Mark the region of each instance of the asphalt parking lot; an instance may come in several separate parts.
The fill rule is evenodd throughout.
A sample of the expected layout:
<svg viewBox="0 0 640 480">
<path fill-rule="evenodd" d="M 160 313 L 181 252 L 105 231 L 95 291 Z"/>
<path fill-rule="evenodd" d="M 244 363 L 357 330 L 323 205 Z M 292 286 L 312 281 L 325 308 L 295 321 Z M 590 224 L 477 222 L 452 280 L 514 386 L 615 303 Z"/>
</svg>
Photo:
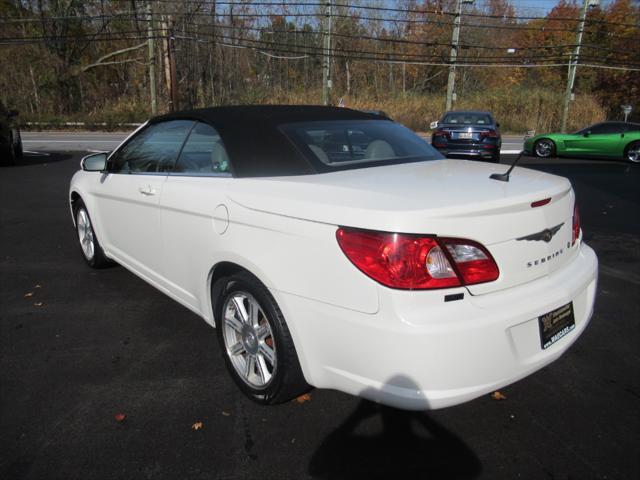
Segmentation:
<svg viewBox="0 0 640 480">
<path fill-rule="evenodd" d="M 597 251 L 601 265 L 596 310 L 590 326 L 566 355 L 541 371 L 501 391 L 506 399 L 494 400 L 489 395 L 450 409 L 422 413 L 397 411 L 334 391 L 312 390 L 309 398 L 273 407 L 261 407 L 242 397 L 225 370 L 213 330 L 202 320 L 119 266 L 94 272 L 83 263 L 67 207 L 67 187 L 82 154 L 62 151 L 29 153 L 20 166 L 0 168 L 0 479 L 121 479 L 138 478 L 221 479 L 387 478 L 580 479 L 640 479 L 640 171 L 640 167 L 615 162 L 526 159 L 522 165 L 570 177 L 577 191 L 586 241 Z"/>
</svg>

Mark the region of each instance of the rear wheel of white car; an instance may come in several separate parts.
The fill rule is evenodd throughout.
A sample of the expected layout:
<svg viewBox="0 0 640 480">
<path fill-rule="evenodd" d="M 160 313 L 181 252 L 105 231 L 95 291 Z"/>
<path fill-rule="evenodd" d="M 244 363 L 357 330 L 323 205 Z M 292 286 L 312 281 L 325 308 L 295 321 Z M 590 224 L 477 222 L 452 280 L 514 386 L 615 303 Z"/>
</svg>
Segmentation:
<svg viewBox="0 0 640 480">
<path fill-rule="evenodd" d="M 106 266 L 110 263 L 106 257 L 95 234 L 88 211 L 82 200 L 78 199 L 74 206 L 74 211 L 76 222 L 76 229 L 81 250 L 84 258 L 88 265 L 93 268 L 102 268 Z"/>
<path fill-rule="evenodd" d="M 537 157 L 546 158 L 551 157 L 555 155 L 555 144 L 552 140 L 548 139 L 541 139 L 535 142 L 534 151 Z"/>
<path fill-rule="evenodd" d="M 300 395 L 310 388 L 304 379 L 293 342 L 285 320 L 278 306 L 270 293 L 263 284 L 252 275 L 246 272 L 241 272 L 220 281 L 224 283 L 216 304 L 217 333 L 223 356 L 229 371 L 235 382 L 248 397 L 261 404 L 275 404 L 287 401 Z"/>
</svg>

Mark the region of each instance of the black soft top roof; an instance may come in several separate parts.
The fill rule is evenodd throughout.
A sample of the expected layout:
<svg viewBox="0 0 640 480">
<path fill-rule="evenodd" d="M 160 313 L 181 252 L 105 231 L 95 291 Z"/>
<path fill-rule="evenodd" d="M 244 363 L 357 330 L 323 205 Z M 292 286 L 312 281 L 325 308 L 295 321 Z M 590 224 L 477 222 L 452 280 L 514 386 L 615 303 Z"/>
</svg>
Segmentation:
<svg viewBox="0 0 640 480">
<path fill-rule="evenodd" d="M 279 129 L 279 125 L 302 122 L 338 120 L 371 120 L 386 121 L 381 116 L 345 108 L 305 105 L 251 105 L 249 106 L 225 106 L 182 111 L 159 116 L 151 119 L 149 123 L 180 119 L 189 119 L 202 121 L 215 127 L 219 133 L 231 160 L 235 177 L 250 177 L 312 174 L 319 172 L 318 165 L 312 164 Z"/>
<path fill-rule="evenodd" d="M 361 111 L 345 108 L 311 105 L 243 105 L 241 106 L 228 106 L 204 108 L 171 113 L 156 117 L 151 122 L 161 121 L 171 119 L 180 119 L 189 118 L 198 119 L 210 123 L 234 125 L 240 128 L 245 128 L 257 125 L 261 127 L 266 123 L 276 126 L 281 124 L 299 122 L 331 120 L 379 119 L 379 116 Z"/>
</svg>

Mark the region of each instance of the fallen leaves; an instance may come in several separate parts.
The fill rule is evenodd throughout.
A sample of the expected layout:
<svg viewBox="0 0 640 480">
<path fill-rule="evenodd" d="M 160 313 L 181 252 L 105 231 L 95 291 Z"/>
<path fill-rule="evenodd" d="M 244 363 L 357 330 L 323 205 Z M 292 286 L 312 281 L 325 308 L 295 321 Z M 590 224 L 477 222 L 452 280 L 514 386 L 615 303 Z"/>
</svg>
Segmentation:
<svg viewBox="0 0 640 480">
<path fill-rule="evenodd" d="M 24 298 L 33 298 L 35 294 L 35 291 L 30 291 L 24 294 Z M 33 304 L 35 305 L 33 306 L 40 307 L 44 305 L 44 303 L 42 302 L 37 302 Z M 41 284 L 37 284 L 32 288 L 37 289 L 41 288 Z"/>
<path fill-rule="evenodd" d="M 295 400 L 298 404 L 302 404 L 311 400 L 311 396 L 309 393 L 305 393 L 305 394 L 298 396 Z"/>
<path fill-rule="evenodd" d="M 506 400 L 507 398 L 504 394 L 499 391 L 496 391 L 491 394 L 491 398 L 494 400 L 499 401 Z"/>
<path fill-rule="evenodd" d="M 114 416 L 115 420 L 119 423 L 122 423 L 126 418 L 126 414 L 122 413 L 116 413 Z"/>
<path fill-rule="evenodd" d="M 199 430 L 203 428 L 203 423 L 201 422 L 196 422 L 190 427 L 195 431 Z"/>
</svg>

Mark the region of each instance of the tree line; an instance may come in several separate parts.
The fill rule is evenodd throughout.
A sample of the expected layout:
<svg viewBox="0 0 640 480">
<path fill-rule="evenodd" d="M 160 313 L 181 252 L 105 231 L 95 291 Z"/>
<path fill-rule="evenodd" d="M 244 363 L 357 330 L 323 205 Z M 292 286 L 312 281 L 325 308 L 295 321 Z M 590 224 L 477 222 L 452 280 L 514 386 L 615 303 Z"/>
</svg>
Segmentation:
<svg viewBox="0 0 640 480">
<path fill-rule="evenodd" d="M 1 0 L 0 5 L 0 95 L 4 103 L 20 110 L 23 118 L 33 120 L 61 119 L 93 121 L 139 121 L 151 115 L 154 96 L 158 111 L 238 103 L 317 103 L 321 102 L 323 55 L 330 53 L 330 103 L 369 108 L 381 108 L 413 128 L 421 129 L 443 111 L 457 0 L 400 0 L 396 2 L 352 0 L 333 0 L 329 16 L 326 1 L 186 0 L 182 2 L 122 0 Z M 548 12 L 524 12 L 511 0 L 486 0 L 480 5 L 463 5 L 456 71 L 456 107 L 494 108 L 508 129 L 557 128 L 562 93 L 566 85 L 568 64 L 575 46 L 581 3 L 562 0 Z M 631 0 L 616 0 L 603 6 L 594 6 L 588 10 L 569 125 L 577 128 L 586 121 L 620 117 L 622 104 L 632 104 L 636 116 L 640 105 L 640 4 Z M 331 28 L 329 50 L 324 39 Z"/>
</svg>

